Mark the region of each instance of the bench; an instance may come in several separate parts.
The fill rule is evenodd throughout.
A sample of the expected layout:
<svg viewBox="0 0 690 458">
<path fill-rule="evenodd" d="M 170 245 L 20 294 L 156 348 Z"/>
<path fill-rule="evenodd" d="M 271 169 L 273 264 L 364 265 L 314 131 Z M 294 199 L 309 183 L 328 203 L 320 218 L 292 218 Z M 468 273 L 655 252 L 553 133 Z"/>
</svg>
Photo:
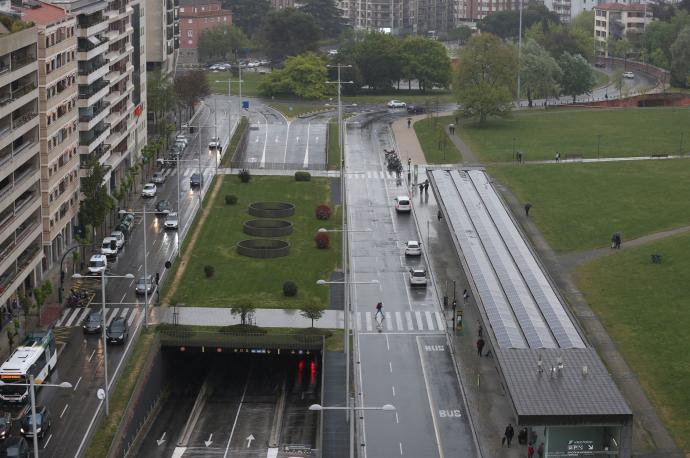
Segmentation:
<svg viewBox="0 0 690 458">
<path fill-rule="evenodd" d="M 585 157 L 581 154 L 566 153 L 564 157 L 567 160 L 581 160 Z"/>
<path fill-rule="evenodd" d="M 653 154 L 652 153 L 651 158 L 655 158 L 659 159 L 664 158 L 668 158 L 669 156 L 669 154 L 663 153 L 656 153 L 658 154 Z"/>
</svg>

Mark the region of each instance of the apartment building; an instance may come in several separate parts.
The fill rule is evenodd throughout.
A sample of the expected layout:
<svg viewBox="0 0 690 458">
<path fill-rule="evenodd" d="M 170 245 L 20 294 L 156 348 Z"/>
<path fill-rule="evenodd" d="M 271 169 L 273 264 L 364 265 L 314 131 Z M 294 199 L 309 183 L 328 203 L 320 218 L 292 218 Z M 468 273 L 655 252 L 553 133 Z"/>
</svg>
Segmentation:
<svg viewBox="0 0 690 458">
<path fill-rule="evenodd" d="M 609 53 L 608 44 L 611 39 L 619 39 L 625 37 L 631 33 L 639 33 L 643 32 L 645 28 L 653 19 L 653 12 L 644 4 L 607 3 L 598 5 L 594 7 L 595 17 L 594 37 L 596 50 L 597 54 L 608 57 Z"/>
<path fill-rule="evenodd" d="M 41 274 L 42 245 L 41 196 L 41 174 L 39 132 L 39 100 L 38 31 L 36 27 L 15 17 L 3 14 L 0 23 L 0 304 L 8 305 L 16 298 L 18 293 L 32 289 L 39 281 Z"/>
<path fill-rule="evenodd" d="M 79 156 L 77 151 L 79 135 L 78 131 L 77 84 L 77 55 L 76 20 L 62 9 L 46 3 L 33 2 L 24 4 L 22 18 L 35 24 L 38 35 L 38 77 L 39 99 L 38 104 L 42 207 L 41 211 L 43 231 L 42 237 L 44 250 L 43 269 L 47 269 L 60 260 L 65 248 L 72 243 L 72 228 L 76 224 L 79 205 Z"/>
<path fill-rule="evenodd" d="M 457 16 L 461 15 L 460 11 L 464 11 L 466 0 L 336 0 L 335 4 L 344 18 L 348 19 L 355 29 L 385 31 L 395 34 L 410 33 L 435 36 L 453 28 Z"/>
<path fill-rule="evenodd" d="M 197 48 L 200 35 L 205 30 L 221 25 L 232 26 L 232 11 L 222 9 L 220 2 L 215 0 L 180 0 L 179 14 L 180 30 L 180 52 L 179 56 L 181 61 L 187 63 L 194 63 L 198 62 L 198 52 Z"/>
<path fill-rule="evenodd" d="M 159 70 L 165 75 L 171 74 L 174 69 L 176 51 L 179 47 L 180 28 L 179 23 L 179 0 L 145 0 L 146 13 L 146 48 L 147 64 L 146 68 L 148 71 Z"/>
</svg>

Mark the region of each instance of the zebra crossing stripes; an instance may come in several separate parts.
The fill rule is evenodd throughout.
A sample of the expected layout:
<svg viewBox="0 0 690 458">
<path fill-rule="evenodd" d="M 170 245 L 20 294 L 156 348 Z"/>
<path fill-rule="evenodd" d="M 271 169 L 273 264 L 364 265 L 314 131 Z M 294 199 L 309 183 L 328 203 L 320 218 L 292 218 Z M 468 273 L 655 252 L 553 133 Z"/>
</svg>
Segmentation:
<svg viewBox="0 0 690 458">
<path fill-rule="evenodd" d="M 99 311 L 101 308 L 66 308 L 61 315 L 55 325 L 56 328 L 66 328 L 76 326 L 80 326 L 82 322 L 86 319 L 87 315 L 93 311 Z M 116 317 L 126 318 L 129 325 L 131 326 L 136 318 L 137 314 L 137 307 L 112 307 L 110 308 L 106 308 L 106 322 L 108 326 Z"/>
<path fill-rule="evenodd" d="M 387 331 L 393 332 L 420 331 L 444 331 L 445 327 L 443 313 L 427 311 L 422 312 L 418 311 L 416 312 L 385 312 L 385 318 L 382 323 L 382 327 Z M 377 322 L 375 312 L 357 312 L 355 320 L 357 329 L 361 331 L 375 331 Z"/>
<path fill-rule="evenodd" d="M 396 180 L 396 175 L 394 172 L 384 171 L 362 171 L 360 172 L 350 172 L 347 178 L 358 179 L 379 179 Z"/>
</svg>

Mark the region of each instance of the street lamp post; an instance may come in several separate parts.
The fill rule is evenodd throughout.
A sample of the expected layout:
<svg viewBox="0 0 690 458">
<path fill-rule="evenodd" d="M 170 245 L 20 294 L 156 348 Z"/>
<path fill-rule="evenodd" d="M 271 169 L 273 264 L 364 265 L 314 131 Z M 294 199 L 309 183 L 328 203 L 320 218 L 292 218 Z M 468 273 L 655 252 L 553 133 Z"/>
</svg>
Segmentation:
<svg viewBox="0 0 690 458">
<path fill-rule="evenodd" d="M 175 160 L 161 159 L 157 160 L 164 163 L 169 162 L 175 162 L 176 166 L 177 184 L 177 198 L 176 203 L 178 219 L 178 229 L 183 226 L 182 221 L 182 214 L 180 211 L 180 173 L 179 162 L 198 162 L 195 160 L 180 160 L 178 155 Z M 178 234 L 177 241 L 177 257 L 180 258 L 180 238 Z"/>
<path fill-rule="evenodd" d="M 519 5 L 519 25 L 518 48 L 518 63 L 517 86 L 517 101 L 518 109 L 520 106 L 521 79 L 520 71 L 521 67 L 520 62 L 521 57 L 522 37 L 522 30 L 523 0 L 520 0 Z"/>
<path fill-rule="evenodd" d="M 388 404 L 378 407 L 360 406 L 362 407 L 350 406 L 343 406 L 325 407 L 318 404 L 313 404 L 308 407 L 310 411 L 339 410 L 345 410 L 349 412 L 352 411 L 353 417 L 355 411 L 369 411 L 373 410 L 386 411 L 394 411 L 396 410 L 395 406 Z M 350 458 L 354 458 L 354 450 L 355 446 L 354 441 L 354 422 L 352 418 L 350 420 L 350 435 L 349 440 Z"/>
<path fill-rule="evenodd" d="M 231 91 L 231 83 L 239 83 L 240 87 L 239 92 L 239 97 L 240 101 L 238 111 L 238 122 L 241 112 L 241 83 L 243 82 L 241 78 L 241 73 L 238 80 L 231 80 L 230 78 L 227 80 L 214 80 L 218 83 L 223 83 L 228 82 L 228 110 L 229 132 L 232 132 L 231 119 L 230 115 L 232 110 Z M 238 69 L 242 69 L 241 68 L 238 63 Z"/>
<path fill-rule="evenodd" d="M 16 386 L 27 386 L 30 390 L 30 396 L 32 420 L 32 429 L 34 453 L 35 458 L 39 456 L 38 445 L 38 439 L 36 427 L 36 413 L 35 390 L 34 374 L 29 374 L 29 383 L 6 383 L 0 380 L 0 387 L 9 385 Z M 63 382 L 59 384 L 53 384 L 41 383 L 41 387 L 70 388 L 72 388 L 72 384 L 68 382 Z"/>
<path fill-rule="evenodd" d="M 102 340 L 104 359 L 104 381 L 105 403 L 106 418 L 109 414 L 108 377 L 107 343 L 106 332 L 105 283 L 105 278 L 122 278 L 133 279 L 134 275 L 130 273 L 123 275 L 113 275 L 105 276 L 105 267 L 101 271 L 101 315 Z M 78 274 L 74 274 L 71 278 L 82 278 L 82 275 Z"/>
</svg>

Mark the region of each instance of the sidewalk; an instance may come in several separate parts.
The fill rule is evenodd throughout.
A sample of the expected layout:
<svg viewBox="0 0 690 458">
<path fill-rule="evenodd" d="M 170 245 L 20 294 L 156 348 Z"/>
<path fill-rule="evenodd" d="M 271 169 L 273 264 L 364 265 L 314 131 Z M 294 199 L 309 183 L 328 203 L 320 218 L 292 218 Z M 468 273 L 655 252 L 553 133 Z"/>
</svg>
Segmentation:
<svg viewBox="0 0 690 458">
<path fill-rule="evenodd" d="M 166 323 L 171 324 L 175 323 L 173 314 L 177 312 L 176 323 L 182 325 L 207 326 L 225 326 L 241 324 L 240 317 L 232 314 L 229 308 L 197 307 L 169 307 L 156 307 L 152 318 L 155 323 Z M 277 327 L 310 328 L 312 324 L 310 319 L 303 317 L 298 309 L 256 309 L 254 313 L 253 324 L 263 327 Z M 318 320 L 314 320 L 314 327 L 333 329 L 342 329 L 344 325 L 344 318 L 343 311 L 333 310 L 325 310 L 323 316 Z"/>
</svg>

